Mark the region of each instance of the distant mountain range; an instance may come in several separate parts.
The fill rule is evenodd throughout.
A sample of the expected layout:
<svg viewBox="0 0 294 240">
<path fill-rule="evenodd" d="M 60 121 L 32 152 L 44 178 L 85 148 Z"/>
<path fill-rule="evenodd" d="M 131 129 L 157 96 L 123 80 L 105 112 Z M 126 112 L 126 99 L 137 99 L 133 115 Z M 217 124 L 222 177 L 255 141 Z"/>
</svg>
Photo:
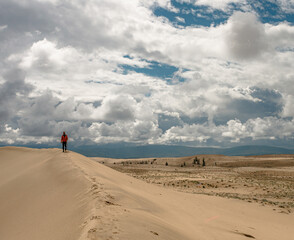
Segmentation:
<svg viewBox="0 0 294 240">
<path fill-rule="evenodd" d="M 190 156 L 204 154 L 218 154 L 230 156 L 243 156 L 256 155 L 279 154 L 294 154 L 294 149 L 288 149 L 279 147 L 265 146 L 255 145 L 257 146 L 242 146 L 229 148 L 191 147 L 182 146 L 160 145 L 147 145 L 145 146 L 126 146 L 122 147 L 100 146 L 86 146 L 73 148 L 72 150 L 82 154 L 89 157 L 95 157 L 118 158 L 148 158 L 152 157 L 156 158 L 163 157 L 177 157 Z"/>
<path fill-rule="evenodd" d="M 148 158 L 171 157 L 180 157 L 197 155 L 204 154 L 217 154 L 229 156 L 244 156 L 257 155 L 280 154 L 294 154 L 294 149 L 290 149 L 278 147 L 258 145 L 251 145 L 226 148 L 198 147 L 177 146 L 171 145 L 155 145 L 135 146 L 131 146 L 124 144 L 112 144 L 108 145 L 91 145 L 79 146 L 77 147 L 69 145 L 69 150 L 75 151 L 88 157 L 95 157 L 118 158 L 126 159 L 127 158 Z M 52 146 L 44 145 L 30 144 L 23 147 L 38 148 L 44 148 L 61 147 L 59 146 Z"/>
</svg>

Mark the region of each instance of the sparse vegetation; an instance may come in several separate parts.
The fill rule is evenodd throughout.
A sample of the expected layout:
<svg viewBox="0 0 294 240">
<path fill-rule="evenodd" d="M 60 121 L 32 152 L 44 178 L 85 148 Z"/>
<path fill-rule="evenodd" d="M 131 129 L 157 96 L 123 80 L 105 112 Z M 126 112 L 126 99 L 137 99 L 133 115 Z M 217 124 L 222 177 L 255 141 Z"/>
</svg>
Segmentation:
<svg viewBox="0 0 294 240">
<path fill-rule="evenodd" d="M 200 160 L 196 157 L 198 156 L 196 156 L 193 161 L 193 165 L 194 164 L 200 165 Z"/>
<path fill-rule="evenodd" d="M 293 211 L 294 205 L 293 201 L 294 197 L 294 171 L 290 169 L 285 171 L 280 169 L 276 172 L 275 167 L 289 165 L 293 163 L 293 158 L 285 157 L 278 160 L 270 160 L 274 157 L 264 157 L 260 158 L 256 157 L 228 157 L 222 156 L 199 158 L 199 157 L 176 159 L 168 159 L 130 160 L 107 165 L 113 168 L 150 183 L 160 185 L 178 190 L 192 193 L 196 193 L 239 199 L 248 202 L 257 202 L 264 205 L 269 205 L 273 207 L 278 211 L 284 211 L 284 213 L 289 213 Z M 241 171 L 239 167 L 253 166 L 258 166 L 263 167 L 263 170 L 256 167 L 252 170 Z M 201 166 L 208 166 L 210 167 L 190 168 L 194 164 L 198 164 L 199 161 Z M 264 165 L 268 166 L 270 163 L 272 168 L 264 169 Z M 156 167 L 148 164 L 156 162 Z M 217 160 L 217 167 L 214 166 Z M 166 166 L 174 166 L 172 167 L 164 167 Z"/>
<path fill-rule="evenodd" d="M 179 166 L 181 167 L 185 167 L 186 165 L 185 161 L 184 163 Z"/>
</svg>

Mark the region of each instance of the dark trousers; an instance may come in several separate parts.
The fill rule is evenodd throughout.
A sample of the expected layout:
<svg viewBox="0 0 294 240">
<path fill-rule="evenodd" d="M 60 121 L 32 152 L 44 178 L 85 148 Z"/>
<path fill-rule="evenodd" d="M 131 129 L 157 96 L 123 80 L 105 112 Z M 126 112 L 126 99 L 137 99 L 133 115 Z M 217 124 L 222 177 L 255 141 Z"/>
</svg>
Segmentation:
<svg viewBox="0 0 294 240">
<path fill-rule="evenodd" d="M 67 142 L 62 142 L 62 146 L 63 152 L 67 150 Z"/>
</svg>

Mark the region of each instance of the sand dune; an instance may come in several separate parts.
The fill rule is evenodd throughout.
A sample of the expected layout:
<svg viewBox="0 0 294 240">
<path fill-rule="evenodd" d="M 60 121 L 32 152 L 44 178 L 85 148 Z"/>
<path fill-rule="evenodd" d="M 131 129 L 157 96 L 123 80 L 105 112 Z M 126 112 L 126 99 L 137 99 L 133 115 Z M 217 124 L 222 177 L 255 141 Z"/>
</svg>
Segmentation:
<svg viewBox="0 0 294 240">
<path fill-rule="evenodd" d="M 0 239 L 10 240 L 19 239 L 23 240 L 94 239 L 124 239 L 133 240 L 166 239 L 171 240 L 200 239 L 204 240 L 213 239 L 260 239 L 275 240 L 279 239 L 288 240 L 293 239 L 294 233 L 293 225 L 294 215 L 277 213 L 268 208 L 232 199 L 227 199 L 202 195 L 182 193 L 148 184 L 102 165 L 88 158 L 73 152 L 63 153 L 58 149 L 34 149 L 6 147 L 0 149 Z"/>
</svg>

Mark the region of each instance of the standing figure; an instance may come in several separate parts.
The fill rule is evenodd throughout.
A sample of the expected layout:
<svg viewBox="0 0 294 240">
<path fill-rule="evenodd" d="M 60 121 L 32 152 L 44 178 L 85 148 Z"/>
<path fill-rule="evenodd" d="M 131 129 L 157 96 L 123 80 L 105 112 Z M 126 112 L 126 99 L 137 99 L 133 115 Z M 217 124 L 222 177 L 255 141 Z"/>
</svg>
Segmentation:
<svg viewBox="0 0 294 240">
<path fill-rule="evenodd" d="M 61 135 L 61 140 L 63 152 L 65 152 L 67 149 L 67 143 L 68 137 L 65 133 L 64 131 L 62 137 Z"/>
</svg>

